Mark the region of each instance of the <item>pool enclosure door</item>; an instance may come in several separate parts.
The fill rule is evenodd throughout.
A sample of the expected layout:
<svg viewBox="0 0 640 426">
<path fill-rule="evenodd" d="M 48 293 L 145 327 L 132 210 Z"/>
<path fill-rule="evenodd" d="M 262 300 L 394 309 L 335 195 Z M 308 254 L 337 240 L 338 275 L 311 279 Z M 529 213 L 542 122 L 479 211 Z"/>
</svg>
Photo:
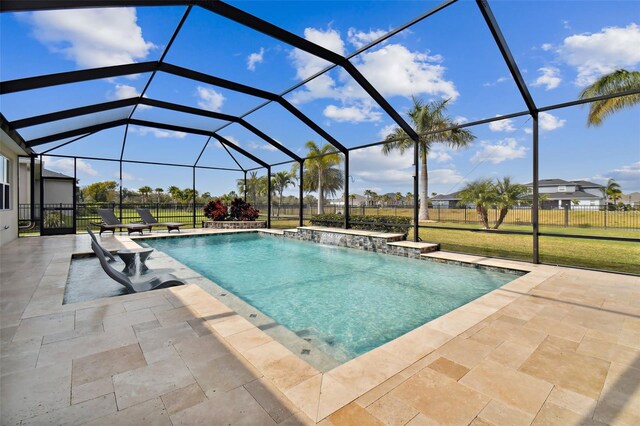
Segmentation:
<svg viewBox="0 0 640 426">
<path fill-rule="evenodd" d="M 42 189 L 41 216 L 42 220 L 41 229 L 41 235 L 51 235 L 72 234 L 76 233 L 76 190 L 73 178 L 48 177 L 42 176 Z"/>
</svg>

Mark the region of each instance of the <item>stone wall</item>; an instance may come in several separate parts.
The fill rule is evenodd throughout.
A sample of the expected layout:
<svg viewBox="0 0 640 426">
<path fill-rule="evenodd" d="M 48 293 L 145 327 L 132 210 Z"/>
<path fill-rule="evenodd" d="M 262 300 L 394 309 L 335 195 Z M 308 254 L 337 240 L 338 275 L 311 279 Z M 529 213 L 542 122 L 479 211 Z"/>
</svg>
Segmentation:
<svg viewBox="0 0 640 426">
<path fill-rule="evenodd" d="M 302 227 L 295 230 L 284 230 L 284 237 L 294 239 L 329 245 L 352 248 L 368 251 L 414 258 L 419 258 L 422 251 L 418 248 L 396 246 L 388 245 L 389 242 L 395 242 L 404 240 L 402 236 L 396 235 L 384 236 L 384 234 L 372 235 L 364 235 L 330 231 L 325 229 L 321 230 Z"/>
<path fill-rule="evenodd" d="M 203 221 L 203 228 L 222 229 L 255 229 L 266 228 L 266 221 Z"/>
</svg>

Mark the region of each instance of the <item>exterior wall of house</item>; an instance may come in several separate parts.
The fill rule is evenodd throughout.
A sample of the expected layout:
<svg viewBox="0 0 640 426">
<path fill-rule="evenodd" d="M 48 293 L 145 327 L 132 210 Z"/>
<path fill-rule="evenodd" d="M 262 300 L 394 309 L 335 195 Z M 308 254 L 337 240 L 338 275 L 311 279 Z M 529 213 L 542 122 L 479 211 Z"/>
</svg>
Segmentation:
<svg viewBox="0 0 640 426">
<path fill-rule="evenodd" d="M 73 204 L 73 180 L 59 179 L 45 179 L 44 198 L 44 204 Z M 35 184 L 39 184 L 38 180 Z M 36 203 L 40 202 L 36 199 Z"/>
<path fill-rule="evenodd" d="M 587 193 L 600 197 L 602 197 L 602 190 L 601 192 L 600 188 L 588 188 L 582 187 L 581 190 Z"/>
<path fill-rule="evenodd" d="M 574 185 L 566 185 L 564 191 L 559 191 L 559 186 L 553 185 L 555 186 L 545 186 L 539 187 L 539 193 L 548 193 L 569 192 L 575 192 L 576 190 L 576 186 Z"/>
<path fill-rule="evenodd" d="M 0 210 L 0 247 L 16 239 L 18 235 L 18 192 L 17 188 L 18 170 L 18 156 L 26 153 L 17 145 L 11 139 L 4 131 L 0 130 L 0 154 L 9 160 L 9 168 L 10 202 L 9 209 Z"/>
</svg>

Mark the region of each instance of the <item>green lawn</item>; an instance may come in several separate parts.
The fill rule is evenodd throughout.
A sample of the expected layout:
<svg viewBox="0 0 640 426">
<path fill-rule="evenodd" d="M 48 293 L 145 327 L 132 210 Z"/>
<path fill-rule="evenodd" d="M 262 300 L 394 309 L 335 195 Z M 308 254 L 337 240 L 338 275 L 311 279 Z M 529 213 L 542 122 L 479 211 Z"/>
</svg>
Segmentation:
<svg viewBox="0 0 640 426">
<path fill-rule="evenodd" d="M 640 244 L 633 242 L 605 241 L 586 239 L 576 239 L 541 236 L 539 240 L 540 259 L 543 263 L 575 266 L 631 273 L 640 274 Z M 512 235 L 493 233 L 461 231 L 431 228 L 420 228 L 420 237 L 424 241 L 441 243 L 441 249 L 479 255 L 494 256 L 531 261 L 533 252 L 532 243 L 532 236 L 524 235 Z"/>
</svg>

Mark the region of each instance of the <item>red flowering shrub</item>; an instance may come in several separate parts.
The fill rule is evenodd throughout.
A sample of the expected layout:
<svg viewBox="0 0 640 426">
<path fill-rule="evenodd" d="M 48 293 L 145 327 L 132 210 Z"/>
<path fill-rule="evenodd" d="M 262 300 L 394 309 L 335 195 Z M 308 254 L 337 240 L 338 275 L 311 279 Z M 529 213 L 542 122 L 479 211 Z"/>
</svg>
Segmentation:
<svg viewBox="0 0 640 426">
<path fill-rule="evenodd" d="M 209 201 L 204 207 L 204 215 L 208 218 L 215 221 L 225 221 L 228 217 L 228 208 L 223 204 L 221 200 L 216 198 L 216 199 Z"/>
<path fill-rule="evenodd" d="M 240 198 L 235 198 L 231 203 L 229 211 L 231 220 L 250 221 L 256 220 L 259 215 L 259 211 L 251 206 L 251 205 Z"/>
</svg>

